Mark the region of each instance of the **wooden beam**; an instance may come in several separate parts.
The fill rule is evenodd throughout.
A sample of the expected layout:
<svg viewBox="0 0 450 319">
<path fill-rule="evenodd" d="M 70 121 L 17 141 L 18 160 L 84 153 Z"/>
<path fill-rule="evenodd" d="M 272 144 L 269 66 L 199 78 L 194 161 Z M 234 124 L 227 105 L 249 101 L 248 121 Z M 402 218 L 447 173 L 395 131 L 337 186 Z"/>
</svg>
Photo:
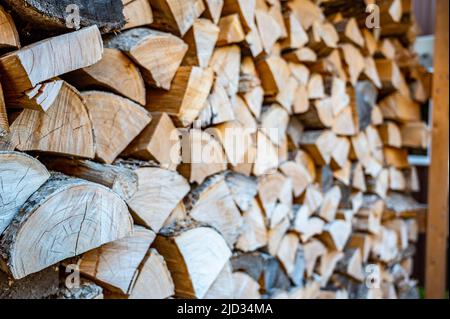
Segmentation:
<svg viewBox="0 0 450 319">
<path fill-rule="evenodd" d="M 434 61 L 433 98 L 432 140 L 431 151 L 431 164 L 429 170 L 429 186 L 428 205 L 429 203 L 427 230 L 426 261 L 426 298 L 444 298 L 446 286 L 447 258 L 448 218 L 449 211 L 448 206 L 449 185 L 448 172 L 449 150 L 448 146 L 449 132 L 449 95 L 448 91 L 449 83 L 449 67 L 448 63 L 449 57 L 449 37 L 447 32 L 449 25 L 449 2 L 444 0 L 438 0 L 436 10 L 436 27 Z"/>
</svg>

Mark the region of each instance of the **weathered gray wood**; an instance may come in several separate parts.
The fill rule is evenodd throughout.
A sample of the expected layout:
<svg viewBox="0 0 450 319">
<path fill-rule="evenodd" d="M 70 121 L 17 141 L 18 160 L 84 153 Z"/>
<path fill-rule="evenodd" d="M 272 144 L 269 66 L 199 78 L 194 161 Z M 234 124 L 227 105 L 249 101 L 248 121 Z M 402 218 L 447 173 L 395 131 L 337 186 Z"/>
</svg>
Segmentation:
<svg viewBox="0 0 450 319">
<path fill-rule="evenodd" d="M 69 15 L 75 13 L 74 8 L 76 5 L 79 9 L 79 26 L 84 27 L 93 25 L 97 25 L 102 32 L 105 33 L 118 30 L 125 25 L 125 18 L 123 14 L 123 4 L 122 0 L 98 0 L 94 1 L 86 0 L 5 0 L 6 4 L 10 6 L 15 14 L 25 23 L 44 29 L 64 31 L 71 28 L 65 21 L 76 22 Z"/>
</svg>

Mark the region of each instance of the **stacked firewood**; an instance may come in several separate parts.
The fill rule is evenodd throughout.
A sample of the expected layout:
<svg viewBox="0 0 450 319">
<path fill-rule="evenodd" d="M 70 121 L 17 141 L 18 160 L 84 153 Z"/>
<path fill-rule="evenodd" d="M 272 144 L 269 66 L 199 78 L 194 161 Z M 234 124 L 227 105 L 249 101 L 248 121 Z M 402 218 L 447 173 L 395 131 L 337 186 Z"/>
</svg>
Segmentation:
<svg viewBox="0 0 450 319">
<path fill-rule="evenodd" d="M 429 76 L 411 50 L 416 30 L 409 0 L 348 1 L 276 0 L 102 0 L 93 5 L 81 0 L 1 0 L 0 15 L 0 298 L 415 298 L 415 282 L 412 278 L 414 247 L 418 234 L 417 214 L 422 208 L 409 195 L 419 190 L 417 171 L 408 164 L 408 150 L 428 147 L 428 129 L 421 116 L 421 106 L 429 97 Z"/>
</svg>

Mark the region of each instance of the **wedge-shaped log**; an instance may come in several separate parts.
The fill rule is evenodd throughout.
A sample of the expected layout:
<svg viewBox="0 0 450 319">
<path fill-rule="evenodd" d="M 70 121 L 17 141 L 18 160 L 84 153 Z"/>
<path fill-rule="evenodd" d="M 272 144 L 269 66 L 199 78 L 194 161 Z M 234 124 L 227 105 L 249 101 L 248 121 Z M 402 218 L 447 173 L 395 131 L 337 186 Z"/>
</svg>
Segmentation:
<svg viewBox="0 0 450 319">
<path fill-rule="evenodd" d="M 26 92 L 32 89 L 42 82 L 50 80 L 60 75 L 82 68 L 89 66 L 97 62 L 101 59 L 103 51 L 102 39 L 97 26 L 93 26 L 69 33 L 44 40 L 25 47 L 17 51 L 5 55 L 0 58 L 0 68 L 6 101 L 11 96 L 13 100 L 17 96 Z M 76 47 L 71 44 L 77 43 Z"/>
<path fill-rule="evenodd" d="M 331 160 L 331 156 L 335 145 L 336 135 L 332 131 L 324 130 L 322 131 L 308 131 L 303 134 L 300 144 L 303 148 L 307 150 L 309 154 L 313 157 L 316 164 L 321 165 L 328 165 Z"/>
<path fill-rule="evenodd" d="M 19 211 L 20 207 L 24 204 L 29 197 L 34 192 L 47 181 L 50 175 L 44 165 L 34 158 L 23 153 L 4 151 L 0 151 L 0 179 L 2 187 L 0 191 L 0 233 L 1 235 Z"/>
<path fill-rule="evenodd" d="M 153 13 L 150 4 L 148 0 L 122 0 L 124 6 L 123 13 L 125 17 L 126 23 L 122 30 L 124 30 L 142 26 L 147 26 L 153 23 Z"/>
<path fill-rule="evenodd" d="M 255 20 L 255 8 L 256 0 L 224 0 L 224 4 L 223 6 L 222 13 L 224 16 L 237 13 L 239 15 L 240 21 L 242 25 L 247 32 L 254 28 Z"/>
<path fill-rule="evenodd" d="M 283 86 L 289 81 L 290 71 L 287 63 L 280 57 L 275 56 L 271 56 L 267 58 L 256 63 L 257 70 L 261 80 L 264 91 L 266 95 L 274 95 L 281 91 Z"/>
<path fill-rule="evenodd" d="M 218 46 L 228 45 L 242 42 L 245 38 L 245 34 L 242 26 L 240 22 L 239 15 L 237 14 L 233 14 L 220 18 L 219 25 L 220 31 L 217 42 Z"/>
<path fill-rule="evenodd" d="M 80 273 L 90 279 L 107 289 L 120 294 L 128 295 L 132 292 L 135 281 L 140 272 L 140 266 L 149 250 L 152 243 L 156 236 L 152 231 L 139 226 L 135 226 L 132 235 L 104 245 L 98 248 L 85 253 L 78 262 Z"/>
<path fill-rule="evenodd" d="M 170 272 L 164 259 L 158 252 L 156 249 L 150 249 L 147 253 L 142 265 L 141 265 L 139 274 L 134 284 L 132 292 L 127 298 L 130 299 L 166 299 L 173 296 L 175 293 L 175 287 Z"/>
<path fill-rule="evenodd" d="M 186 127 L 193 123 L 204 106 L 213 85 L 213 73 L 211 69 L 204 69 L 197 67 L 180 67 L 176 74 L 170 91 L 156 90 L 148 90 L 147 95 L 147 103 L 146 108 L 153 112 L 165 112 L 172 116 L 176 125 Z"/>
<path fill-rule="evenodd" d="M 125 150 L 122 154 L 124 155 L 142 160 L 156 160 L 162 167 L 174 170 L 180 161 L 180 138 L 172 121 L 166 113 L 153 113 L 151 122 L 134 140 Z"/>
<path fill-rule="evenodd" d="M 190 194 L 184 200 L 189 215 L 195 220 L 199 222 L 206 223 L 212 226 L 220 232 L 229 246 L 232 247 L 237 240 L 240 233 L 243 222 L 241 215 L 235 203 L 231 192 L 223 176 L 217 175 L 212 177 L 196 188 L 192 190 Z"/>
<path fill-rule="evenodd" d="M 266 246 L 268 241 L 268 236 L 263 212 L 258 202 L 255 198 L 251 204 L 250 208 L 243 213 L 243 223 L 242 232 L 238 239 L 236 243 L 236 248 L 241 251 L 245 252 L 249 252 L 254 251 L 259 248 Z"/>
<path fill-rule="evenodd" d="M 78 12 L 79 16 L 79 25 L 74 23 L 74 27 L 78 26 L 85 27 L 95 25 L 103 32 L 106 33 L 113 31 L 118 31 L 125 23 L 125 19 L 123 13 L 124 6 L 121 0 L 99 0 L 93 6 L 91 1 L 87 0 L 7 0 L 6 2 L 10 5 L 15 13 L 32 26 L 41 28 L 45 30 L 66 31 L 72 28 L 67 25 L 67 18 L 68 14 Z"/>
<path fill-rule="evenodd" d="M 217 25 L 219 21 L 223 8 L 224 4 L 224 0 L 205 0 L 205 7 L 206 7 L 203 15 L 207 18 L 211 20 L 213 23 Z"/>
<path fill-rule="evenodd" d="M 93 127 L 85 104 L 79 92 L 74 88 L 66 83 L 64 83 L 60 93 L 50 109 L 45 113 L 37 111 L 26 109 L 15 119 L 11 126 L 11 140 L 13 144 L 18 150 L 25 151 L 37 151 L 71 155 L 86 158 L 95 158 Z"/>
<path fill-rule="evenodd" d="M 241 48 L 235 45 L 230 46 L 220 47 L 215 50 L 213 54 L 212 58 L 210 62 L 210 66 L 213 70 L 216 77 L 216 81 L 223 87 L 225 88 L 229 96 L 232 97 L 238 93 L 239 85 L 240 70 L 241 60 Z"/>
<path fill-rule="evenodd" d="M 151 121 L 151 115 L 144 108 L 130 100 L 121 97 L 111 93 L 96 91 L 88 91 L 81 94 L 86 104 L 95 134 L 96 158 L 104 163 L 111 164 L 117 157 Z"/>
<path fill-rule="evenodd" d="M 178 169 L 179 172 L 192 183 L 196 182 L 196 183 L 201 184 L 207 177 L 226 170 L 228 161 L 221 145 L 214 137 L 205 131 L 202 131 L 197 129 L 193 129 L 183 135 L 182 142 L 182 162 Z"/>
<path fill-rule="evenodd" d="M 189 48 L 184 58 L 183 65 L 199 66 L 203 68 L 207 68 L 213 53 L 219 34 L 219 27 L 218 27 L 208 19 L 197 19 L 192 27 L 182 39 L 188 44 Z"/>
<path fill-rule="evenodd" d="M 203 0 L 188 0 L 184 1 L 172 0 L 149 0 L 153 12 L 154 20 L 152 26 L 159 29 L 173 33 L 179 36 L 184 36 L 185 34 L 191 27 L 195 21 L 205 10 L 205 6 Z"/>
<path fill-rule="evenodd" d="M 210 227 L 203 227 L 191 228 L 181 227 L 164 229 L 162 233 L 158 235 L 153 245 L 164 258 L 171 273 L 175 286 L 175 296 L 183 298 L 203 298 L 231 256 L 231 252 L 222 236 Z"/>
<path fill-rule="evenodd" d="M 67 81 L 76 87 L 81 90 L 90 89 L 104 89 L 128 98 L 141 105 L 145 105 L 145 84 L 138 67 L 123 53 L 119 50 L 115 49 L 105 48 L 102 59 L 92 66 L 80 69 L 70 73 L 65 78 Z"/>
<path fill-rule="evenodd" d="M 105 47 L 119 49 L 129 56 L 140 68 L 145 81 L 149 85 L 167 90 L 171 89 L 171 83 L 188 49 L 187 44 L 181 39 L 169 33 L 157 31 L 147 28 L 135 28 L 124 32 L 115 36 L 111 36 L 105 39 Z"/>
<path fill-rule="evenodd" d="M 119 196 L 109 189 L 100 185 L 59 174 L 55 174 L 38 191 L 33 194 L 21 209 L 5 232 L 0 242 L 2 257 L 0 266 L 4 271 L 8 271 L 16 279 L 20 279 L 28 275 L 39 271 L 64 259 L 78 255 L 107 243 L 132 234 L 132 220 L 125 203 Z"/>
<path fill-rule="evenodd" d="M 420 105 L 412 100 L 404 96 L 400 92 L 395 92 L 381 100 L 379 106 L 383 116 L 386 119 L 394 120 L 400 122 L 416 122 L 421 121 Z"/>
<path fill-rule="evenodd" d="M 204 297 L 204 299 L 233 299 L 234 288 L 233 275 L 231 263 L 227 262 L 218 276 L 209 289 L 207 293 Z"/>
</svg>

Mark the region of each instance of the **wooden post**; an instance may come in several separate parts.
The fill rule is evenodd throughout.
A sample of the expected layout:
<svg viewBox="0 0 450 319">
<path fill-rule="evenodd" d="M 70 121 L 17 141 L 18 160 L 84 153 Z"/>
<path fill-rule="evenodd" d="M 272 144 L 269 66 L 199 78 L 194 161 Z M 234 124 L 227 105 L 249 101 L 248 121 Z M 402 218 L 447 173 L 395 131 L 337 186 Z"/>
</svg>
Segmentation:
<svg viewBox="0 0 450 319">
<path fill-rule="evenodd" d="M 449 20 L 449 2 L 445 0 L 438 0 L 436 11 L 436 28 L 434 62 L 432 135 L 431 163 L 429 171 L 429 191 L 428 200 L 429 208 L 428 213 L 426 259 L 426 298 L 443 298 L 445 293 L 447 268 L 446 264 L 447 256 L 448 221 L 448 196 L 449 192 L 448 167 L 448 158 L 449 150 L 448 146 L 449 136 L 449 67 L 448 63 L 449 57 L 449 38 L 448 34 Z"/>
</svg>

